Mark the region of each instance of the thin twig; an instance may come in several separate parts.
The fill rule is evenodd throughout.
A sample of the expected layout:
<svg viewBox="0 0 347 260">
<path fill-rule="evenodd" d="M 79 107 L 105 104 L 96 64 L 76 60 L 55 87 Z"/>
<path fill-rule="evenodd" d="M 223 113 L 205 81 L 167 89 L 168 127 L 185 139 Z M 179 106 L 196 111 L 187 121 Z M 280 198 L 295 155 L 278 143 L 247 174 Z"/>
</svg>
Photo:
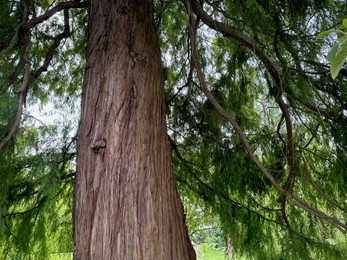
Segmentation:
<svg viewBox="0 0 347 260">
<path fill-rule="evenodd" d="M 327 202 L 343 211 L 345 210 L 343 207 L 336 202 L 331 199 L 320 189 L 318 185 L 313 179 L 310 172 L 308 164 L 305 157 L 302 154 L 302 159 L 304 163 L 304 165 L 306 169 L 306 174 L 308 179 L 310 183 L 314 188 Z"/>
<path fill-rule="evenodd" d="M 271 222 L 281 226 L 283 226 L 283 224 L 273 219 L 267 218 L 267 217 L 252 209 L 229 198 L 229 196 L 216 190 L 203 181 L 199 179 L 197 175 L 194 172 L 188 165 L 189 161 L 188 161 L 181 155 L 175 142 L 169 137 L 169 140 L 172 148 L 178 158 L 183 164 L 193 175 L 200 185 L 212 192 L 217 193 L 225 200 L 232 205 L 238 208 L 247 210 L 251 213 L 256 215 L 261 218 L 269 222 Z M 199 190 L 198 189 L 194 187 L 181 177 L 177 176 L 178 181 L 183 183 L 190 189 L 194 192 L 198 194 L 200 194 Z M 258 206 L 262 207 L 259 203 Z"/>
</svg>

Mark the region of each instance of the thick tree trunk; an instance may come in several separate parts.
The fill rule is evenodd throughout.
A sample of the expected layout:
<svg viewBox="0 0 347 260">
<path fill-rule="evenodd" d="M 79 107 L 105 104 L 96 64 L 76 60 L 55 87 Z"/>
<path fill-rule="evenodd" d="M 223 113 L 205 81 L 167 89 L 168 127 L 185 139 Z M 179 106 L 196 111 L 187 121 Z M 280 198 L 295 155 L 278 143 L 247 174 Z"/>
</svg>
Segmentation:
<svg viewBox="0 0 347 260">
<path fill-rule="evenodd" d="M 88 8 L 89 14 L 89 38 L 87 52 L 87 64 L 82 101 L 82 113 L 79 131 L 74 216 L 75 259 L 88 260 L 115 259 L 119 260 L 158 259 L 162 260 L 175 259 L 195 259 L 195 254 L 188 237 L 184 221 L 183 208 L 176 189 L 176 181 L 173 173 L 166 127 L 163 99 L 163 84 L 159 45 L 152 16 L 151 1 L 139 0 L 90 0 Z"/>
</svg>

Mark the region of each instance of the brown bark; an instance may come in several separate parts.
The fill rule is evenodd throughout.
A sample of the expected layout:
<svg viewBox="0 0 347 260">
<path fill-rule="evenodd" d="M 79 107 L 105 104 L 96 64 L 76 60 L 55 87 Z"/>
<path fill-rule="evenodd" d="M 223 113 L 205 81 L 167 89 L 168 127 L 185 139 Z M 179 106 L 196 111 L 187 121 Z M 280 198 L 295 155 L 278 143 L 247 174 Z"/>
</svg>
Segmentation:
<svg viewBox="0 0 347 260">
<path fill-rule="evenodd" d="M 227 238 L 227 240 L 228 256 L 229 260 L 233 260 L 233 246 L 232 239 L 229 235 Z"/>
<path fill-rule="evenodd" d="M 184 221 L 183 208 L 176 189 L 176 181 L 173 172 L 166 127 L 163 97 L 163 84 L 159 45 L 152 16 L 151 1 L 139 0 L 90 0 L 88 4 L 89 20 L 89 38 L 87 52 L 87 64 L 82 101 L 81 121 L 79 130 L 74 213 L 74 221 L 75 259 L 127 259 L 131 260 L 144 259 L 195 259 L 195 254 L 188 237 Z"/>
</svg>

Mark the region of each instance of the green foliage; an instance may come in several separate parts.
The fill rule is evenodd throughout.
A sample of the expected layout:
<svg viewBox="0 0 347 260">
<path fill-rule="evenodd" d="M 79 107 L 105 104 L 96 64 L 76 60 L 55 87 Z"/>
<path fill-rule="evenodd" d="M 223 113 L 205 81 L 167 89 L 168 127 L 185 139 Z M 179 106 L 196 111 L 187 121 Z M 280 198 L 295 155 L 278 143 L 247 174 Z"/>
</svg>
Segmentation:
<svg viewBox="0 0 347 260">
<path fill-rule="evenodd" d="M 227 236 L 232 237 L 236 256 L 245 259 L 344 259 L 346 255 L 346 236 L 322 220 L 294 206 L 287 201 L 286 214 L 291 227 L 286 227 L 281 211 L 282 196 L 275 190 L 246 152 L 244 145 L 233 127 L 224 120 L 201 91 L 196 73 L 191 68 L 188 19 L 184 5 L 178 1 L 154 1 L 158 34 L 161 44 L 165 83 L 165 103 L 175 171 L 186 212 L 190 236 L 202 232 L 212 248 L 225 249 Z M 347 95 L 346 70 L 342 67 L 346 56 L 346 19 L 339 29 L 333 29 L 320 33 L 327 28 L 335 28 L 347 14 L 347 5 L 341 1 L 293 0 L 266 1 L 260 0 L 206 2 L 203 6 L 210 16 L 250 38 L 280 68 L 283 98 L 287 106 L 292 123 L 295 152 L 295 181 L 290 190 L 312 205 L 346 223 L 346 213 L 323 198 L 322 193 L 346 208 L 347 194 Z M 31 84 L 26 101 L 27 108 L 15 137 L 0 152 L 0 254 L 10 259 L 70 259 L 73 246 L 71 217 L 76 147 L 75 133 L 78 120 L 76 116 L 85 66 L 84 60 L 87 30 L 86 10 L 69 10 L 71 35 L 62 41 L 45 72 Z M 286 184 L 290 169 L 288 161 L 288 138 L 286 124 L 276 99 L 278 88 L 260 54 L 231 38 L 209 28 L 200 20 L 197 36 L 197 47 L 209 89 L 221 105 L 237 122 L 246 136 L 254 153 L 282 187 Z M 17 111 L 18 95 L 25 67 L 22 42 L 18 42 L 0 61 L 0 141 L 11 129 Z M 65 30 L 61 13 L 31 29 L 32 46 L 29 55 L 32 66 L 31 77 L 42 66 L 55 37 Z M 7 46 L 12 33 L 20 21 L 21 6 L 19 1 L 7 1 L 0 5 L 0 50 Z M 32 108 L 45 111 L 48 106 L 60 117 L 49 124 L 41 123 L 30 115 Z M 37 17 L 59 1 L 32 1 L 31 17 Z M 322 61 L 327 45 L 332 47 L 327 57 L 334 80 L 329 76 L 329 69 Z M 338 43 L 330 36 L 334 34 L 338 34 Z M 205 248 L 206 256 L 206 260 L 211 249 Z M 46 116 L 54 112 L 42 111 Z M 318 41 L 314 35 L 323 38 Z"/>
<path fill-rule="evenodd" d="M 239 254 L 248 259 L 338 259 L 346 255 L 344 235 L 330 227 L 322 221 L 287 203 L 287 215 L 294 231 L 286 229 L 281 212 L 281 195 L 277 193 L 248 156 L 241 141 L 235 132 L 214 109 L 210 101 L 206 100 L 198 88 L 196 74 L 192 79 L 193 83 L 189 90 L 187 78 L 187 67 L 188 54 L 184 54 L 185 46 L 183 42 L 170 63 L 166 65 L 170 80 L 166 81 L 167 98 L 170 102 L 168 118 L 170 135 L 177 145 L 173 152 L 175 168 L 182 196 L 187 196 L 200 205 L 200 210 L 187 210 L 189 224 L 191 212 L 197 212 L 197 219 L 204 223 L 205 216 L 214 212 L 220 221 L 224 237 L 231 236 Z M 302 195 L 305 200 L 328 212 L 337 212 L 339 218 L 344 219 L 344 213 L 325 201 L 309 181 L 308 172 L 325 194 L 344 205 L 346 200 L 346 179 L 345 150 L 341 151 L 338 160 L 335 146 L 344 147 L 346 121 L 342 111 L 345 104 L 346 84 L 343 79 L 334 81 L 327 76 L 328 72 L 320 58 L 324 46 L 316 41 L 315 35 L 325 26 L 333 24 L 346 12 L 346 8 L 338 3 L 329 1 L 300 1 L 300 3 L 289 1 L 244 1 L 240 4 L 229 1 L 219 5 L 228 15 L 207 4 L 220 20 L 250 35 L 257 44 L 280 64 L 283 75 L 286 102 L 289 106 L 293 124 L 296 153 L 296 177 L 293 192 Z M 252 51 L 229 39 L 203 27 L 198 32 L 198 51 L 204 65 L 204 72 L 211 92 L 227 112 L 234 117 L 246 134 L 254 152 L 280 185 L 284 186 L 287 180 L 289 169 L 287 158 L 288 149 L 286 128 L 273 91 L 273 83 L 262 63 Z M 177 39 L 185 37 L 186 31 L 180 29 L 171 43 L 177 49 Z M 164 54 L 172 48 L 166 41 L 162 49 Z M 176 11 L 177 7 L 171 4 L 167 13 Z M 318 113 L 309 108 L 312 103 L 319 109 Z M 328 11 L 337 15 L 327 16 Z M 167 39 L 165 31 L 161 39 Z M 196 220 L 191 226 L 198 226 Z M 332 170 L 333 164 L 338 173 Z M 310 16 L 315 22 L 311 23 Z"/>
<path fill-rule="evenodd" d="M 70 10 L 70 18 L 71 35 L 69 39 L 64 42 L 56 49 L 52 60 L 47 68 L 48 72 L 43 74 L 36 80 L 37 72 L 43 65 L 55 37 L 63 31 L 62 16 L 59 14 L 40 24 L 31 30 L 32 44 L 29 55 L 31 63 L 31 79 L 35 80 L 31 85 L 25 101 L 22 122 L 14 137 L 0 152 L 0 171 L 1 175 L 0 190 L 0 259 L 64 259 L 57 257 L 63 255 L 70 256 L 73 248 L 72 237 L 72 196 L 74 185 L 74 180 L 76 145 L 75 133 L 77 126 L 77 119 L 73 117 L 78 112 L 77 103 L 81 90 L 84 67 L 84 51 L 86 40 L 86 16 L 85 10 Z M 22 86 L 25 61 L 22 56 L 24 47 L 20 39 L 0 61 L 0 143 L 12 128 L 19 102 L 19 95 L 18 91 Z M 9 45 L 14 29 L 21 23 L 24 1 L 2 1 L 0 11 L 0 52 Z M 29 11 L 32 18 L 37 17 L 57 3 L 57 1 L 33 1 Z M 45 123 L 35 118 L 31 113 L 37 114 L 39 109 L 41 113 L 46 112 L 45 116 L 55 118 L 54 124 Z M 43 105 L 49 103 L 50 111 Z"/>
<path fill-rule="evenodd" d="M 224 250 L 214 250 L 210 248 L 209 244 L 203 244 L 201 247 L 201 249 L 204 254 L 203 256 L 200 254 L 198 254 L 198 258 L 196 259 L 203 260 L 224 260 L 228 259 Z M 239 259 L 238 257 L 237 259 Z"/>
<path fill-rule="evenodd" d="M 10 39 L 10 37 L 20 19 L 20 14 L 18 11 L 20 8 L 20 1 L 2 1 L 0 4 L 0 17 L 6 17 L 6 19 L 1 19 L 0 24 L 0 47 L 2 50 L 2 48 Z"/>
<path fill-rule="evenodd" d="M 317 39 L 328 36 L 330 34 L 335 32 L 338 37 L 338 42 L 332 47 L 327 56 L 327 60 L 329 61 L 330 65 L 330 72 L 333 79 L 335 79 L 339 73 L 342 67 L 346 60 L 347 56 L 347 43 L 346 45 L 347 37 L 347 31 L 346 33 L 347 25 L 347 19 L 344 19 L 340 27 L 338 30 L 332 29 L 325 31 L 322 32 L 317 35 Z"/>
<path fill-rule="evenodd" d="M 0 250 L 4 256 L 13 259 L 19 256 L 23 256 L 23 259 L 32 259 L 33 255 L 37 259 L 47 259 L 47 254 L 51 252 L 62 252 L 71 251 L 72 246 L 70 238 L 72 234 L 71 227 L 71 217 L 73 181 L 69 175 L 72 169 L 70 161 L 72 156 L 68 154 L 71 143 L 65 143 L 61 153 L 53 152 L 48 148 L 43 150 L 42 145 L 37 152 L 28 153 L 27 149 L 29 140 L 35 143 L 38 138 L 36 128 L 32 131 L 28 130 L 22 136 L 22 140 L 15 144 L 15 149 L 11 155 L 1 154 L 8 157 L 7 159 L 2 158 L 2 161 L 8 161 L 8 164 L 1 164 L 0 170 L 5 180 L 2 184 L 1 191 L 1 221 L 2 241 L 6 241 L 6 243 L 1 243 Z M 47 131 L 46 134 L 51 135 L 53 131 Z"/>
</svg>

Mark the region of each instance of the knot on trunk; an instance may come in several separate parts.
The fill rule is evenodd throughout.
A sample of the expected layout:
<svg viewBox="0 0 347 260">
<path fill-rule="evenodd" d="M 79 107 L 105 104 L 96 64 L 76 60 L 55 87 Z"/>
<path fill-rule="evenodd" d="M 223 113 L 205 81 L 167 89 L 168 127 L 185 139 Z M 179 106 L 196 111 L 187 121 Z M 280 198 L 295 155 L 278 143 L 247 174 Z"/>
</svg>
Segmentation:
<svg viewBox="0 0 347 260">
<path fill-rule="evenodd" d="M 97 140 L 91 145 L 91 149 L 92 149 L 94 153 L 98 154 L 100 151 L 100 150 L 105 148 L 106 146 L 106 140 L 104 139 L 99 139 L 101 140 Z"/>
</svg>

